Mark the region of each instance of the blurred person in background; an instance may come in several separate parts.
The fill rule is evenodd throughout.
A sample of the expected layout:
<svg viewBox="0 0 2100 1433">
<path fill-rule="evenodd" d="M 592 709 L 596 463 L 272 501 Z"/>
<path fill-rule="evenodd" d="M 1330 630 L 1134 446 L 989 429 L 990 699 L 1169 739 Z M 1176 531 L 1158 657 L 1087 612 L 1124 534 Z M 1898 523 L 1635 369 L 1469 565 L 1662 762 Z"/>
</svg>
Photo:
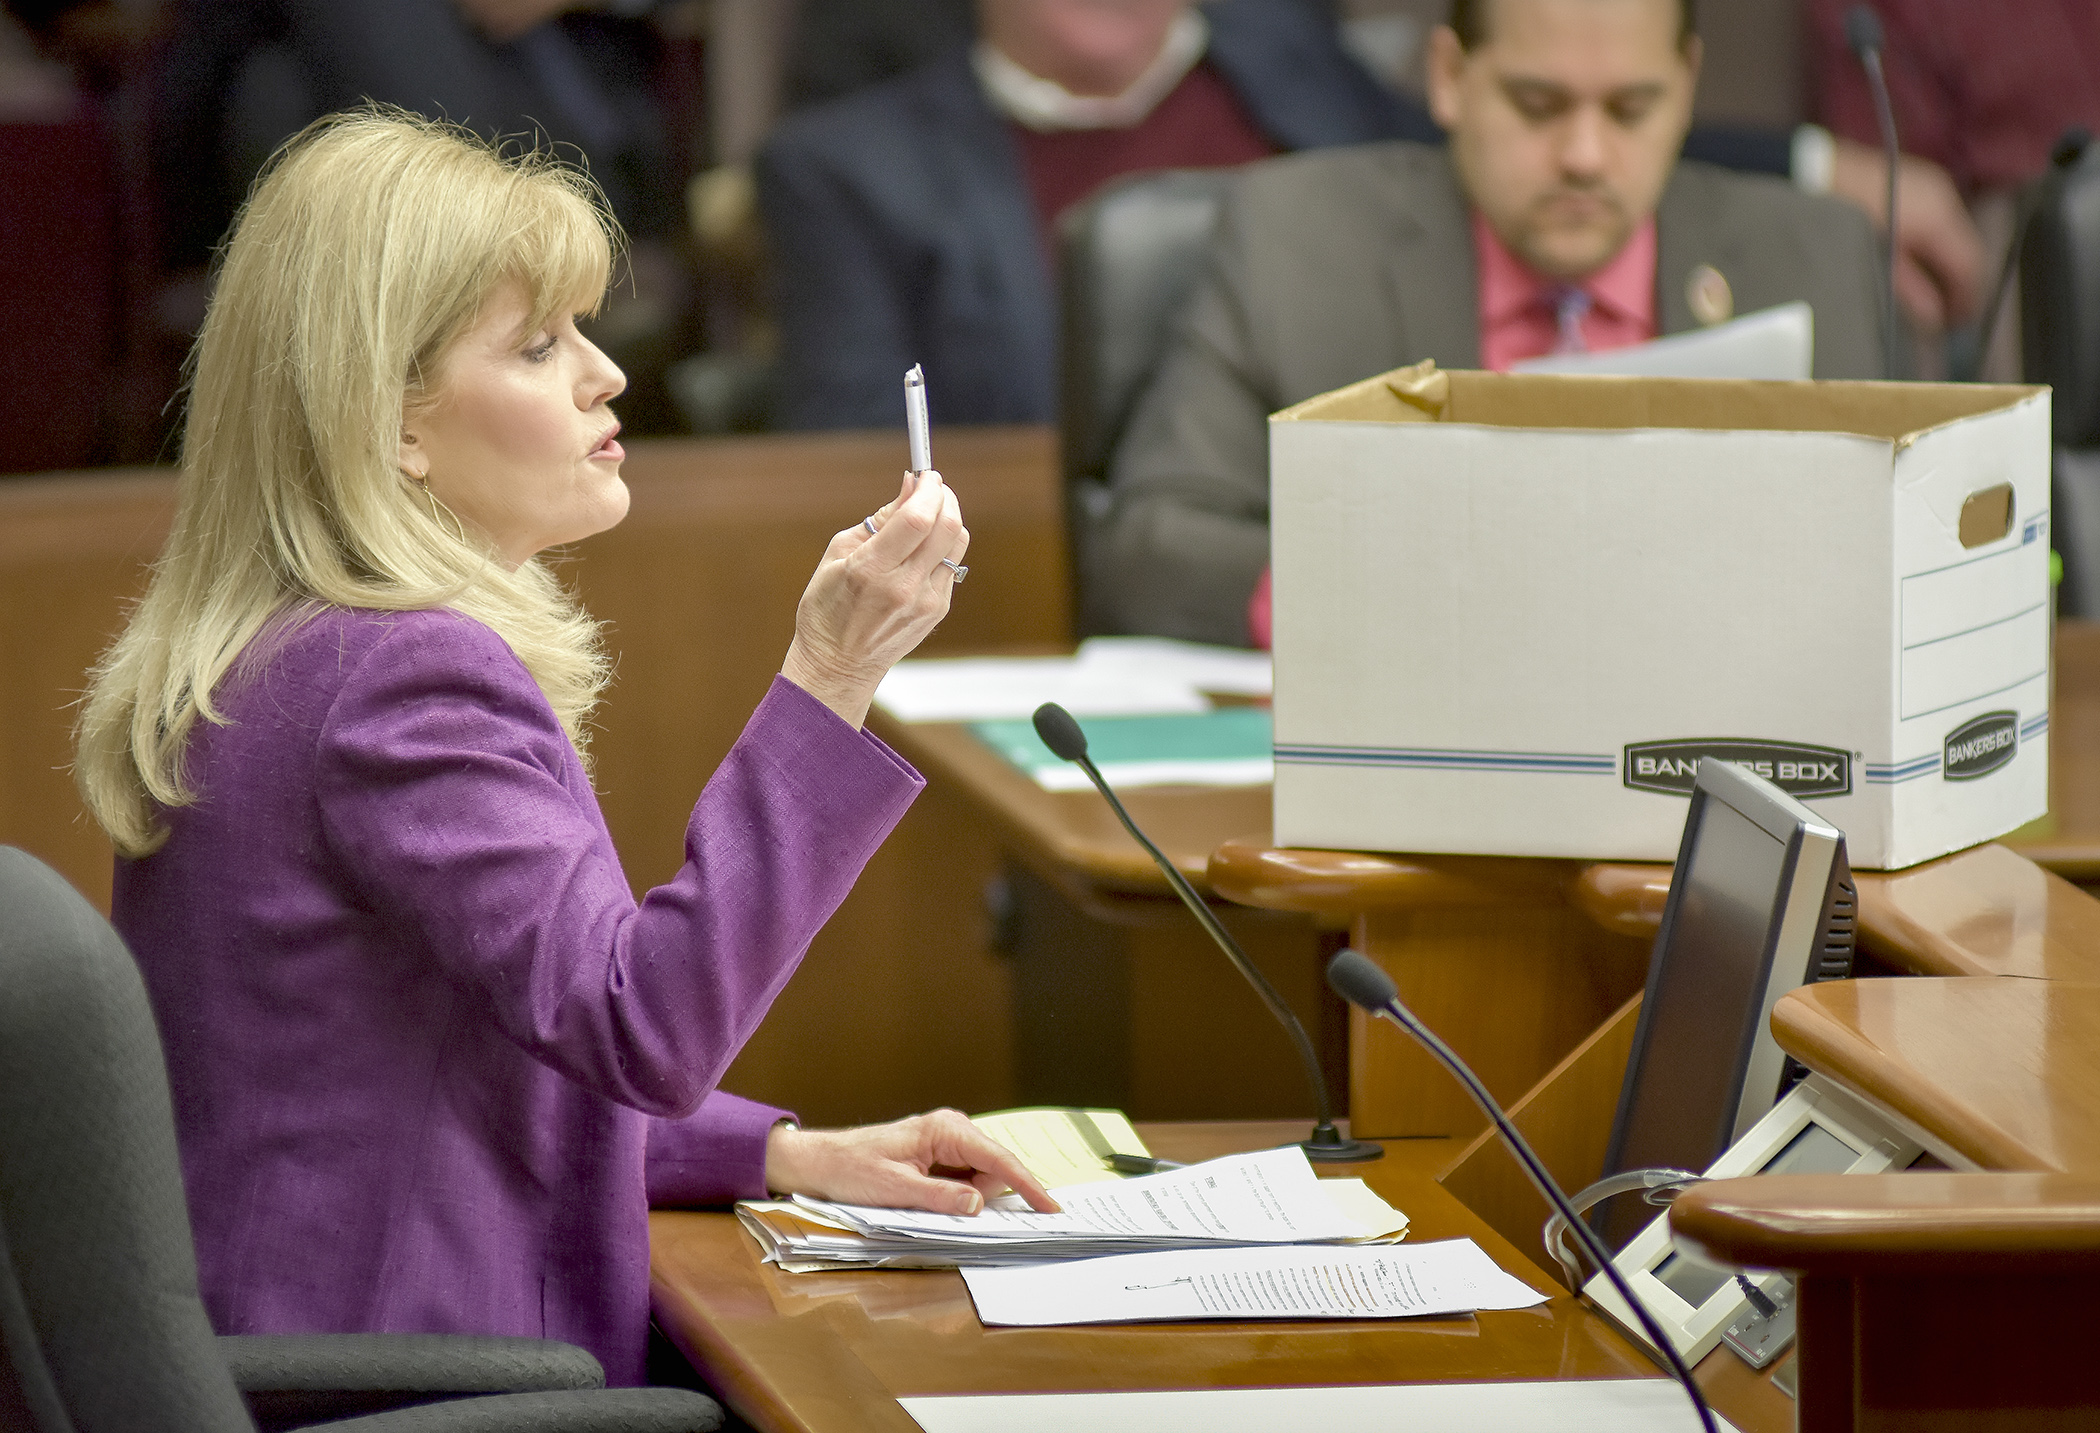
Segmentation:
<svg viewBox="0 0 2100 1433">
<path fill-rule="evenodd" d="M 1442 134 L 1417 98 L 1370 78 L 1340 37 L 1333 8 L 1316 0 L 1231 0 L 1193 8 L 1182 0 L 978 0 L 974 49 L 965 0 L 902 8 L 872 0 L 803 0 L 785 82 L 785 101 L 814 106 L 785 120 L 759 163 L 760 196 L 770 233 L 782 352 L 777 419 L 792 428 L 895 425 L 894 376 L 915 361 L 926 363 L 938 418 L 952 422 L 1049 421 L 1056 415 L 1055 223 L 1059 214 L 1114 177 L 1144 170 L 1233 164 L 1279 152 L 1397 138 L 1441 142 Z M 1898 296 L 1920 325 L 1975 308 L 1982 249 L 1945 171 L 1917 158 L 1906 166 Z M 1689 132 L 1685 155 L 1741 171 L 1789 177 L 1808 192 L 1835 194 L 1877 217 L 1882 203 L 1874 154 L 1811 125 L 1790 132 L 1714 125 Z"/>
<path fill-rule="evenodd" d="M 163 206 L 164 264 L 195 276 L 169 294 L 170 323 L 190 333 L 201 320 L 207 289 L 201 275 L 254 177 L 275 148 L 318 116 L 370 100 L 463 124 L 486 137 L 546 142 L 586 164 L 633 243 L 623 273 L 590 331 L 636 380 L 628 418 L 638 432 L 661 428 L 668 414 L 655 385 L 656 372 L 681 342 L 691 290 L 683 246 L 683 182 L 652 81 L 659 39 L 646 18 L 650 0 L 588 5 L 556 0 L 174 0 L 155 88 L 153 159 Z"/>
<path fill-rule="evenodd" d="M 1907 158 L 1900 173 L 1898 295 L 1910 319 L 1926 338 L 1976 318 L 2013 236 L 2015 192 L 2045 171 L 2054 144 L 2073 126 L 2100 133 L 2100 0 L 2023 0 L 2017 5 L 1976 4 L 1971 0 L 1875 0 L 1885 31 L 1884 63 L 1899 139 Z M 1841 162 L 1833 186 L 1878 216 L 1885 201 L 1886 168 L 1872 93 L 1844 32 L 1850 0 L 1805 0 L 1805 37 L 1816 117 L 1837 137 Z M 2019 377 L 2018 305 L 2008 300 L 1990 355 L 1980 355 L 1984 377 Z"/>
<path fill-rule="evenodd" d="M 1420 115 L 1343 52 L 1330 14 L 1305 0 L 1224 0 L 1198 8 L 1184 0 L 978 0 L 978 39 L 906 75 L 789 116 L 776 130 L 758 162 L 760 200 L 774 249 L 776 313 L 783 343 L 778 417 L 789 428 L 888 426 L 898 423 L 897 377 L 915 362 L 924 363 L 935 420 L 968 423 L 1050 421 L 1056 408 L 1056 299 L 1051 267 L 1057 216 L 1110 179 L 1136 171 L 1234 165 L 1280 152 L 1432 132 Z"/>
<path fill-rule="evenodd" d="M 1857 209 L 1782 181 L 1679 160 L 1702 54 L 1690 0 L 1453 0 L 1449 23 L 1431 36 L 1430 107 L 1450 138 L 1442 149 L 1402 142 L 1284 158 L 1249 168 L 1225 205 L 1209 263 L 1150 389 L 1139 402 L 1111 469 L 1113 504 L 1087 582 L 1113 629 L 1221 643 L 1267 645 L 1268 413 L 1371 375 L 1428 358 L 1447 368 L 1498 369 L 1550 352 L 1613 349 L 1798 299 L 1813 308 L 1816 378 L 1880 378 L 1881 267 L 1869 224 Z"/>
</svg>

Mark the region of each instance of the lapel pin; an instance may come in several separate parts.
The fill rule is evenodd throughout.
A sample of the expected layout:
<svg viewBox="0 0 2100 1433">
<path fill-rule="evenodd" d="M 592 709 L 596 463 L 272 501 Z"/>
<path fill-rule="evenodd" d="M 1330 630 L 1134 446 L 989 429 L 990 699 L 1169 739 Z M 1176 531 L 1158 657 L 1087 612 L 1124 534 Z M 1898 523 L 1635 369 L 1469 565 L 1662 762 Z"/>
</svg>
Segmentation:
<svg viewBox="0 0 2100 1433">
<path fill-rule="evenodd" d="M 1686 283 L 1686 299 L 1691 312 L 1701 325 L 1712 326 L 1725 322 L 1733 317 L 1735 303 L 1727 279 L 1711 265 L 1701 264 L 1691 270 Z"/>
</svg>

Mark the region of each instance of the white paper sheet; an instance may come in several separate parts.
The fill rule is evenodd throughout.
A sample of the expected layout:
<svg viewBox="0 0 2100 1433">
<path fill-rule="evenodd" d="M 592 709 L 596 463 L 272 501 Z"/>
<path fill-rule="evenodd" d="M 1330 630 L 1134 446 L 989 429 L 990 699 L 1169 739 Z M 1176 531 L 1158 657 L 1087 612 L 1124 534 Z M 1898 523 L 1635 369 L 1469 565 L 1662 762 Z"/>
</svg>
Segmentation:
<svg viewBox="0 0 2100 1433">
<path fill-rule="evenodd" d="M 926 1433 L 1134 1433 L 1289 1433 L 1310 1429 L 1323 1433 L 1393 1433 L 1397 1430 L 1463 1430 L 1467 1433 L 1692 1433 L 1699 1425 L 1684 1392 L 1673 1380 L 1652 1379 L 1509 1382 L 910 1397 L 899 1402 Z M 1716 1415 L 1717 1426 L 1735 1433 L 1733 1426 Z"/>
<path fill-rule="evenodd" d="M 1079 645 L 1076 660 L 1083 669 L 1093 672 L 1128 671 L 1153 679 L 1179 680 L 1201 692 L 1247 696 L 1269 696 L 1273 691 L 1273 665 L 1268 652 L 1248 650 L 1155 637 L 1112 636 L 1090 638 Z"/>
<path fill-rule="evenodd" d="M 1512 372 L 1739 379 L 1806 380 L 1812 376 L 1813 320 L 1811 305 L 1797 301 L 1748 314 L 1724 323 L 1619 349 L 1541 357 L 1512 364 Z"/>
<path fill-rule="evenodd" d="M 1027 718 L 1044 702 L 1056 701 L 1076 716 L 1146 715 L 1202 712 L 1211 709 L 1207 693 L 1265 697 L 1274 689 L 1269 654 L 1153 637 L 1090 638 L 1073 657 L 916 659 L 897 663 L 878 688 L 876 703 L 903 721 L 970 721 Z"/>
<path fill-rule="evenodd" d="M 1113 665 L 1096 669 L 1084 667 L 1070 657 L 918 659 L 897 663 L 877 689 L 876 703 L 897 719 L 912 722 L 993 720 L 1027 718 L 1044 702 L 1056 701 L 1076 716 L 1194 713 L 1210 710 L 1211 702 L 1184 680 Z"/>
<path fill-rule="evenodd" d="M 1166 1251 L 1042 1265 L 962 1271 L 983 1324 L 1009 1326 L 1042 1326 L 1152 1321 L 1231 1320 L 1389 1319 L 1529 1307 L 1547 1298 L 1506 1273 L 1469 1239 L 1413 1245 L 1268 1247 Z"/>
</svg>

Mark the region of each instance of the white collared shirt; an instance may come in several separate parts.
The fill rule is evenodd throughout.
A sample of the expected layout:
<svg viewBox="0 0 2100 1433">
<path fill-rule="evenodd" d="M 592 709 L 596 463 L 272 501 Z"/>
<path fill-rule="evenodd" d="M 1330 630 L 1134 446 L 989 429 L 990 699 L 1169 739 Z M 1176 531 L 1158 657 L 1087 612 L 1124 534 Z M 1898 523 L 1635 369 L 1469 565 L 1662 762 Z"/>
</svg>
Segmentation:
<svg viewBox="0 0 2100 1433">
<path fill-rule="evenodd" d="M 1110 97 L 1076 96 L 1055 82 L 1030 73 L 983 39 L 973 49 L 971 62 L 988 102 L 1004 117 L 1041 133 L 1130 128 L 1140 124 L 1174 90 L 1202 58 L 1208 43 L 1208 22 L 1192 7 L 1176 17 L 1155 60 L 1123 93 Z"/>
</svg>

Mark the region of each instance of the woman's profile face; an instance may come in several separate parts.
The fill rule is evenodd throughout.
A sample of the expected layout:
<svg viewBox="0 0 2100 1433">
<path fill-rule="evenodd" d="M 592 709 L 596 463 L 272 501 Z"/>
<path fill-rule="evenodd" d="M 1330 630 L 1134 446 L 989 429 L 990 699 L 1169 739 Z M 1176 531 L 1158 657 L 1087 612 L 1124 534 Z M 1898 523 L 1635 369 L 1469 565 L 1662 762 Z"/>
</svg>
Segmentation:
<svg viewBox="0 0 2100 1433">
<path fill-rule="evenodd" d="M 505 281 L 441 361 L 431 401 L 405 417 L 400 461 L 404 472 L 422 481 L 465 524 L 479 531 L 513 567 L 545 549 L 609 529 L 624 517 L 630 501 L 619 471 L 624 455 L 610 403 L 626 386 L 621 370 L 579 332 L 566 312 L 528 332 L 531 304 L 522 282 Z"/>
</svg>

